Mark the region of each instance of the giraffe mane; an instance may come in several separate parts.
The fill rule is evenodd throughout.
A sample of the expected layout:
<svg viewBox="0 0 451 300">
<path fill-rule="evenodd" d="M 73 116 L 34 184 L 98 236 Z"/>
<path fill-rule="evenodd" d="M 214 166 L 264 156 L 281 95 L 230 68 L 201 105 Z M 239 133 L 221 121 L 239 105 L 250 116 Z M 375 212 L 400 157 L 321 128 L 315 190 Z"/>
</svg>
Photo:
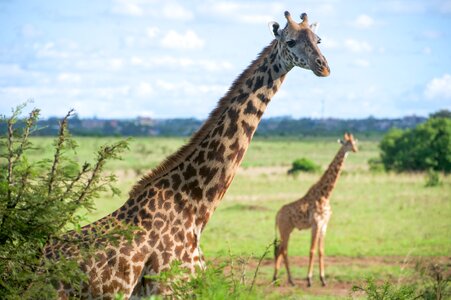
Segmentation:
<svg viewBox="0 0 451 300">
<path fill-rule="evenodd" d="M 212 111 L 207 119 L 198 131 L 190 138 L 189 142 L 182 146 L 175 152 L 166 158 L 162 163 L 145 175 L 134 185 L 129 193 L 130 198 L 136 197 L 144 187 L 153 181 L 164 175 L 175 167 L 184 160 L 194 151 L 196 147 L 207 135 L 213 126 L 215 125 L 227 106 L 229 100 L 245 81 L 248 77 L 252 75 L 256 68 L 257 63 L 261 61 L 263 57 L 267 56 L 268 54 L 277 42 L 277 40 L 273 40 L 270 45 L 266 46 L 244 71 L 236 78 L 227 92 L 218 102 L 216 108 Z"/>
</svg>

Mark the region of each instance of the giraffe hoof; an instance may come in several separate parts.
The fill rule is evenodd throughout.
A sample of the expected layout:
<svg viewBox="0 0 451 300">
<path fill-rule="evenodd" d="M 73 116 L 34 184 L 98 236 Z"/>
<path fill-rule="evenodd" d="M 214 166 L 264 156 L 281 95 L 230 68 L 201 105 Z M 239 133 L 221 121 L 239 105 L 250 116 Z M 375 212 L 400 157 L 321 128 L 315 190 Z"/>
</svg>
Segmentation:
<svg viewBox="0 0 451 300">
<path fill-rule="evenodd" d="M 308 277 L 307 280 L 307 287 L 311 287 L 311 280 L 312 282 L 311 278 Z"/>
<path fill-rule="evenodd" d="M 320 277 L 321 282 L 323 287 L 325 287 L 327 285 L 326 281 L 324 277 Z"/>
<path fill-rule="evenodd" d="M 295 286 L 294 282 L 290 279 L 289 278 L 288 282 L 291 286 Z"/>
</svg>

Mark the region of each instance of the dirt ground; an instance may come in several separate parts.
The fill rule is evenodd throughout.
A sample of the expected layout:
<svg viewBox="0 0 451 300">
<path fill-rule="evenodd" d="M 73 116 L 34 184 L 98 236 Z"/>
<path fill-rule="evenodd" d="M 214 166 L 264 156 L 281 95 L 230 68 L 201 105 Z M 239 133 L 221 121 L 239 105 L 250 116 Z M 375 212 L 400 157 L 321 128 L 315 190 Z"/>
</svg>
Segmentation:
<svg viewBox="0 0 451 300">
<path fill-rule="evenodd" d="M 409 268 L 414 269 L 416 264 L 419 260 L 424 261 L 433 261 L 449 267 L 451 264 L 451 257 L 412 258 L 408 259 L 404 257 L 361 257 L 357 258 L 345 257 L 325 257 L 327 286 L 323 288 L 316 273 L 313 279 L 312 287 L 307 287 L 307 283 L 305 279 L 306 275 L 298 276 L 293 276 L 295 286 L 291 286 L 287 281 L 286 273 L 284 271 L 279 277 L 279 282 L 276 284 L 271 283 L 271 279 L 274 266 L 272 258 L 263 260 L 260 266 L 260 270 L 256 280 L 256 285 L 267 293 L 276 293 L 282 296 L 296 295 L 294 298 L 298 295 L 302 295 L 301 299 L 308 299 L 308 295 L 344 297 L 350 297 L 352 287 L 357 284 L 364 281 L 365 277 L 360 280 L 347 281 L 339 280 L 327 275 L 327 268 L 346 268 L 350 266 L 363 268 L 374 267 L 382 268 L 387 267 L 397 267 L 406 269 Z M 296 266 L 303 266 L 303 272 L 308 264 L 308 257 L 291 256 L 290 261 L 291 270 Z M 258 263 L 258 259 L 249 260 L 248 267 L 249 270 L 256 270 Z M 388 278 L 379 280 L 381 283 Z M 285 268 L 282 264 L 281 268 Z M 358 294 L 353 295 L 358 297 Z"/>
</svg>

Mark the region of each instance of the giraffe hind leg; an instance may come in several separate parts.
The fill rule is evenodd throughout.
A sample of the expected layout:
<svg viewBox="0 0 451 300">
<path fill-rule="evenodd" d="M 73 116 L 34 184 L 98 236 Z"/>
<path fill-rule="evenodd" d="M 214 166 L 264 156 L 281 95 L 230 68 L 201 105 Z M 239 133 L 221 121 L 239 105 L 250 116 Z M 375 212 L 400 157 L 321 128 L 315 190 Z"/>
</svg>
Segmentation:
<svg viewBox="0 0 451 300">
<path fill-rule="evenodd" d="M 293 286 L 295 285 L 292 279 L 291 273 L 290 271 L 288 258 L 287 251 L 287 247 L 284 247 L 281 251 L 284 259 L 284 263 L 286 268 L 288 279 L 288 283 Z"/>
<path fill-rule="evenodd" d="M 288 278 L 288 282 L 290 285 L 294 285 L 291 274 L 289 264 L 287 250 L 288 252 L 288 243 L 290 235 L 293 229 L 293 227 L 288 224 L 283 224 L 286 226 L 281 226 L 280 231 L 281 240 L 279 250 L 279 255 L 282 255 L 287 273 Z"/>
</svg>

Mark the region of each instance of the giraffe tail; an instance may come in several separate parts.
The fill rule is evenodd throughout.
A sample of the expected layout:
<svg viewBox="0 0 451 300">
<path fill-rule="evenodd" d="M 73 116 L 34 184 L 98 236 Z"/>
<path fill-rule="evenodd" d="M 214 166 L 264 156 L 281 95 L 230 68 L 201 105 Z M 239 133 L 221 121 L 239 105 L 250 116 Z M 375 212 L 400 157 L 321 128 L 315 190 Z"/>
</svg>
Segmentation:
<svg viewBox="0 0 451 300">
<path fill-rule="evenodd" d="M 280 244 L 280 240 L 276 238 L 275 238 L 273 242 L 274 248 L 274 256 L 276 259 L 278 255 L 278 251 Z"/>
<path fill-rule="evenodd" d="M 278 226 L 277 221 L 278 217 L 277 219 L 278 214 L 277 213 L 275 225 L 274 238 L 273 244 L 274 248 L 274 256 L 276 259 L 278 255 L 278 251 L 280 244 L 281 241 L 280 240 L 278 237 L 277 232 Z"/>
</svg>

